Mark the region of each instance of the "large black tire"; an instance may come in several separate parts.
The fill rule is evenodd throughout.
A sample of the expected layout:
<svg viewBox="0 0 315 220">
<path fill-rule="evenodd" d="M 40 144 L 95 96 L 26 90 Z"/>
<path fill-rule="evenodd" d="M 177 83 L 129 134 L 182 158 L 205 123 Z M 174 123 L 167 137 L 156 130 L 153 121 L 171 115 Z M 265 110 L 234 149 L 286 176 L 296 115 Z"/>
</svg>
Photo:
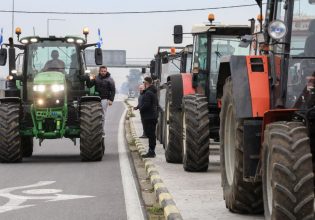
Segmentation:
<svg viewBox="0 0 315 220">
<path fill-rule="evenodd" d="M 222 100 L 222 106 L 220 114 L 220 152 L 221 174 L 221 179 L 226 206 L 230 211 L 240 213 L 249 213 L 254 214 L 263 212 L 262 190 L 262 186 L 261 182 L 253 183 L 243 181 L 243 120 L 236 118 L 236 111 L 235 102 L 232 93 L 232 82 L 230 76 L 225 82 Z"/>
<path fill-rule="evenodd" d="M 33 137 L 21 137 L 21 144 L 23 155 L 23 157 L 31 157 L 33 153 Z"/>
<path fill-rule="evenodd" d="M 314 177 L 312 163 L 312 157 L 307 129 L 301 122 L 275 122 L 268 125 L 265 130 L 262 168 L 263 180 L 263 193 L 265 213 L 265 220 L 272 220 L 292 219 L 296 220 L 314 220 Z"/>
<path fill-rule="evenodd" d="M 167 91 L 166 95 L 167 97 L 166 99 L 168 104 L 165 111 L 165 115 L 169 114 L 169 116 L 166 120 L 166 125 L 168 124 L 168 126 L 165 126 L 166 130 L 165 132 L 168 132 L 168 135 L 165 137 L 168 137 L 168 141 L 165 140 L 166 144 L 165 145 L 165 157 L 167 162 L 172 163 L 182 163 L 182 150 L 183 146 L 182 141 L 182 115 L 181 110 L 180 110 L 174 106 L 171 100 L 172 100 L 172 94 L 171 85 L 169 85 Z"/>
<path fill-rule="evenodd" d="M 80 113 L 80 153 L 82 161 L 101 161 L 103 157 L 105 148 L 104 144 L 104 140 L 102 136 L 103 132 L 102 124 L 103 118 L 103 112 L 102 107 L 100 102 L 92 101 L 87 102 L 83 102 L 80 107 L 81 108 Z"/>
<path fill-rule="evenodd" d="M 20 131 L 20 126 L 19 122 L 20 114 L 20 105 L 15 103 L 2 103 L 0 106 L 0 162 L 4 162 L 11 163 L 18 162 L 22 161 L 22 157 L 21 138 L 19 133 Z"/>
<path fill-rule="evenodd" d="M 206 97 L 198 95 L 189 95 L 184 97 L 183 114 L 184 125 L 183 132 L 184 151 L 183 158 L 183 166 L 185 171 L 196 172 L 203 172 L 208 170 L 210 150 L 210 135 L 209 126 L 208 103 Z"/>
</svg>

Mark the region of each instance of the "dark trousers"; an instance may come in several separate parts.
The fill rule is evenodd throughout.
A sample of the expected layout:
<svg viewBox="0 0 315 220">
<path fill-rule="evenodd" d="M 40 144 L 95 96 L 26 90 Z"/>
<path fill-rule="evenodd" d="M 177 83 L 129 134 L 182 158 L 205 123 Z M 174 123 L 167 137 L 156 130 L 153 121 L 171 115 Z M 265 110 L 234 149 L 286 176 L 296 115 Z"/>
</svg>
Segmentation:
<svg viewBox="0 0 315 220">
<path fill-rule="evenodd" d="M 144 123 L 142 118 L 141 116 L 141 121 L 143 130 L 143 134 L 141 135 L 146 136 L 147 136 L 144 129 Z"/>
<path fill-rule="evenodd" d="M 149 150 L 154 152 L 155 151 L 156 141 L 156 129 L 157 119 L 143 119 L 143 125 L 144 131 L 149 140 Z"/>
</svg>

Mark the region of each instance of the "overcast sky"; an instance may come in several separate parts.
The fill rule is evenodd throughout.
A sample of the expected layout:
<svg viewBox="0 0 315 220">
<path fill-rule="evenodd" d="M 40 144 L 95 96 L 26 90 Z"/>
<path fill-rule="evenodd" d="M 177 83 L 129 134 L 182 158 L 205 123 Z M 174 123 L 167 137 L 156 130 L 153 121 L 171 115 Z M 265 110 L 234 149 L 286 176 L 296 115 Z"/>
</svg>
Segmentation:
<svg viewBox="0 0 315 220">
<path fill-rule="evenodd" d="M 42 36 L 47 36 L 47 19 L 65 19 L 63 20 L 49 20 L 49 34 L 58 36 L 75 34 L 76 35 L 81 35 L 83 27 L 88 26 L 90 30 L 89 42 L 97 41 L 97 28 L 101 29 L 103 40 L 102 49 L 122 49 L 127 51 L 127 58 L 153 58 L 158 46 L 168 46 L 173 45 L 172 34 L 173 26 L 177 24 L 183 24 L 185 32 L 189 32 L 193 24 L 206 22 L 208 13 L 213 12 L 216 17 L 216 21 L 225 24 L 248 24 L 248 19 L 258 16 L 259 8 L 256 6 L 252 7 L 218 10 L 172 13 L 120 15 L 65 15 L 43 14 L 21 14 L 15 13 L 14 25 L 22 28 L 22 36 L 33 35 L 33 27 L 37 35 Z M 131 11 L 142 11 L 159 10 L 182 9 L 204 8 L 248 4 L 255 4 L 254 0 L 177 0 L 159 0 L 157 1 L 147 0 L 54 0 L 50 1 L 46 0 L 15 0 L 15 10 L 38 11 L 96 12 Z M 0 12 L 0 28 L 3 26 L 5 42 L 11 34 L 12 20 L 12 14 Z M 12 0 L 1 0 L 0 10 L 12 10 Z M 185 38 L 183 45 L 188 44 L 192 42 L 192 38 Z"/>
<path fill-rule="evenodd" d="M 49 34 L 58 36 L 72 34 L 81 34 L 83 26 L 89 26 L 91 33 L 88 40 L 92 41 L 97 39 L 97 28 L 101 29 L 104 43 L 103 49 L 126 49 L 128 57 L 152 57 L 159 45 L 172 45 L 172 29 L 175 24 L 182 24 L 185 31 L 190 31 L 192 25 L 198 23 L 206 22 L 209 11 L 198 11 L 194 12 L 167 13 L 149 14 L 119 15 L 64 15 L 42 14 L 15 14 L 15 26 L 21 27 L 23 32 L 22 36 L 32 35 L 34 26 L 36 35 L 47 36 L 47 19 L 66 19 L 63 21 L 53 20 L 49 21 Z M 255 0 L 241 0 L 237 1 L 233 0 L 160 0 L 156 1 L 148 0 L 87 0 L 55 0 L 51 1 L 45 0 L 15 0 L 15 10 L 38 11 L 60 11 L 83 12 L 100 12 L 123 11 L 138 11 L 161 10 L 177 9 L 206 8 L 213 7 L 255 3 Z M 248 24 L 247 20 L 252 17 L 256 17 L 259 12 L 258 7 L 253 7 L 219 10 L 213 10 L 210 12 L 215 13 L 217 22 L 221 22 L 227 24 Z M 4 28 L 5 40 L 10 35 L 12 26 L 11 13 L 0 13 L 0 26 Z M 12 10 L 12 0 L 1 1 L 0 9 L 5 10 Z M 185 43 L 190 43 L 188 38 Z"/>
</svg>

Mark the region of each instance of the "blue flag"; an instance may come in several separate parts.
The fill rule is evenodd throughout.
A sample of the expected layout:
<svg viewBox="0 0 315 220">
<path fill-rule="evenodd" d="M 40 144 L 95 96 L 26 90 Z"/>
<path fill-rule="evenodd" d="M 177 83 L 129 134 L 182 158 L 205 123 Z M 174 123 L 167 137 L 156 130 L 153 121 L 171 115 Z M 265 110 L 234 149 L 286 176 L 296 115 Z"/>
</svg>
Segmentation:
<svg viewBox="0 0 315 220">
<path fill-rule="evenodd" d="M 98 48 L 101 48 L 101 46 L 103 43 L 103 39 L 102 39 L 100 30 L 98 27 L 98 34 L 99 40 L 97 44 Z"/>
<path fill-rule="evenodd" d="M 3 28 L 1 28 L 0 37 L 0 45 L 2 45 L 3 41 Z"/>
</svg>

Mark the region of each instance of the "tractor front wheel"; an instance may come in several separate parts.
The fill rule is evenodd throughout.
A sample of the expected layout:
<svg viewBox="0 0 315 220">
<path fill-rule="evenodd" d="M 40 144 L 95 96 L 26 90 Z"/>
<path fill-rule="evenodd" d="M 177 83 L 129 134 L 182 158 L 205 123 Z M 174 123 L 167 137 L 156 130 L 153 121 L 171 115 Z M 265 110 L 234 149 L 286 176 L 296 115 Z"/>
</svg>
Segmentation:
<svg viewBox="0 0 315 220">
<path fill-rule="evenodd" d="M 92 101 L 87 102 L 83 102 L 80 107 L 81 107 L 80 114 L 80 153 L 82 161 L 101 161 L 103 157 L 105 148 L 104 143 L 102 122 L 103 120 L 103 112 L 102 107 L 100 102 Z"/>
<path fill-rule="evenodd" d="M 192 172 L 203 172 L 208 170 L 210 150 L 210 135 L 209 126 L 208 103 L 206 97 L 198 95 L 188 95 L 184 97 L 183 114 L 183 128 L 182 132 L 183 144 L 183 162 L 184 170 Z"/>
<path fill-rule="evenodd" d="M 19 117 L 20 115 L 20 105 L 16 103 L 1 103 L 0 106 L 0 162 L 12 163 L 17 162 L 21 162 L 22 158 L 21 138 L 19 133 L 20 131 Z"/>
<path fill-rule="evenodd" d="M 169 85 L 166 94 L 166 101 L 165 116 L 166 116 L 165 123 L 165 131 L 168 135 L 165 135 L 165 157 L 167 162 L 170 163 L 182 163 L 182 123 L 181 119 L 182 119 L 180 110 L 176 108 L 172 102 L 172 94 L 171 85 Z"/>
<path fill-rule="evenodd" d="M 271 220 L 294 219 L 299 220 L 314 219 L 314 177 L 312 163 L 312 156 L 310 148 L 310 144 L 308 134 L 308 129 L 300 122 L 274 122 L 266 126 L 265 130 L 262 168 L 263 182 L 263 193 L 265 213 L 265 220 Z"/>
<path fill-rule="evenodd" d="M 261 182 L 257 182 L 253 183 L 244 181 L 243 176 L 243 120 L 236 118 L 236 109 L 232 91 L 232 81 L 230 77 L 226 80 L 224 87 L 222 101 L 222 106 L 220 114 L 220 151 L 221 177 L 223 190 L 226 206 L 230 211 L 240 213 L 246 213 L 255 214 L 263 212 L 262 189 Z"/>
</svg>

